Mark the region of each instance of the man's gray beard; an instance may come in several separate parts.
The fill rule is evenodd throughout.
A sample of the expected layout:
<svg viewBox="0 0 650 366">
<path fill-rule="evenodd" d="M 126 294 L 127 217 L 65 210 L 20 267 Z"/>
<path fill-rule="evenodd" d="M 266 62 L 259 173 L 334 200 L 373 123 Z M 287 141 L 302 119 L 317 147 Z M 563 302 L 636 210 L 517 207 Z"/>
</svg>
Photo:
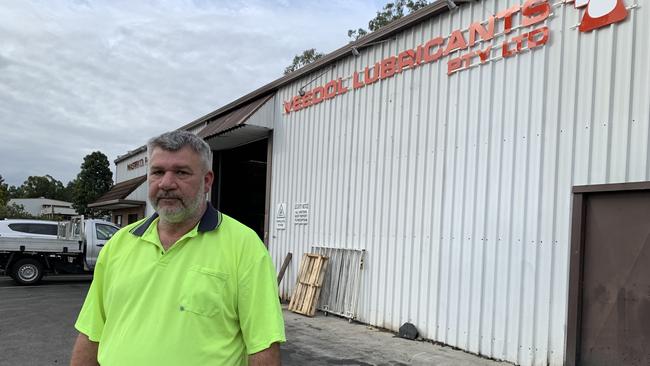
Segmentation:
<svg viewBox="0 0 650 366">
<path fill-rule="evenodd" d="M 205 199 L 204 185 L 202 182 L 201 186 L 193 200 L 184 205 L 185 202 L 178 200 L 182 204 L 176 208 L 159 208 L 156 202 L 152 202 L 152 205 L 158 214 L 161 220 L 168 223 L 176 224 L 181 223 L 198 215 L 198 211 L 201 207 L 202 204 Z"/>
</svg>

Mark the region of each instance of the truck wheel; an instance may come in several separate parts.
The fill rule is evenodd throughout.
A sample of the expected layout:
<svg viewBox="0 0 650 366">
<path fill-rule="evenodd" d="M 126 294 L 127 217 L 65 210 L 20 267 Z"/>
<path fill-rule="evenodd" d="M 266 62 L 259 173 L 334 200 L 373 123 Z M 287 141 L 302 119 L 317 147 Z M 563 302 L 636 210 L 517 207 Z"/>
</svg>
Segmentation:
<svg viewBox="0 0 650 366">
<path fill-rule="evenodd" d="M 11 276 L 17 284 L 22 285 L 33 285 L 39 282 L 43 275 L 43 271 L 42 264 L 38 260 L 30 258 L 26 258 L 18 261 L 12 266 L 12 274 Z"/>
</svg>

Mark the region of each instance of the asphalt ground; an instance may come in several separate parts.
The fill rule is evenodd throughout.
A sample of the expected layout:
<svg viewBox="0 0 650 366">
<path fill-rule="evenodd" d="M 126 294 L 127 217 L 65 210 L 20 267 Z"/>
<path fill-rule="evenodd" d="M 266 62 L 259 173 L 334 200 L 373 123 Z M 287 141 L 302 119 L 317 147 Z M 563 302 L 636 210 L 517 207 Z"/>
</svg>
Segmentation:
<svg viewBox="0 0 650 366">
<path fill-rule="evenodd" d="M 88 275 L 78 276 L 53 277 L 44 279 L 41 285 L 33 286 L 17 286 L 9 277 L 0 277 L 0 366 L 19 366 L 68 365 L 70 354 L 77 332 L 73 326 L 92 278 Z"/>
<path fill-rule="evenodd" d="M 287 342 L 281 346 L 282 364 L 286 366 L 354 365 L 361 366 L 398 365 L 422 365 L 455 366 L 467 365 L 494 366 L 511 365 L 488 360 L 446 347 L 436 346 L 427 342 L 410 341 L 395 337 L 392 333 L 332 316 L 320 314 L 312 319 L 284 310 Z M 16 286 L 9 277 L 0 277 L 0 366 L 25 366 L 68 365 L 70 354 L 77 332 L 73 326 L 92 278 L 86 275 L 47 277 L 40 285 L 28 287 Z"/>
</svg>

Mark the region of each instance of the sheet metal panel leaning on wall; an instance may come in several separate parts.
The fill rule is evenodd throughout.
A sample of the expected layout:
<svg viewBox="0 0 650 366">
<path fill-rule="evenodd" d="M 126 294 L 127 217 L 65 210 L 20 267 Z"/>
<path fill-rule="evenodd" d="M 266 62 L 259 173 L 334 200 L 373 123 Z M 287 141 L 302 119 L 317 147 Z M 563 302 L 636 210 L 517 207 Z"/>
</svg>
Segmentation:
<svg viewBox="0 0 650 366">
<path fill-rule="evenodd" d="M 525 365 L 563 365 L 564 357 L 567 295 L 571 186 L 578 185 L 650 180 L 649 149 L 650 73 L 648 9 L 632 0 L 623 1 L 629 13 L 624 21 L 584 33 L 577 29 L 585 11 L 562 1 L 534 1 L 551 5 L 546 19 L 525 27 L 521 10 L 526 2 L 489 0 L 469 3 L 403 31 L 394 38 L 359 50 L 359 57 L 351 55 L 280 90 L 275 102 L 270 251 L 277 262 L 289 251 L 298 259 L 312 245 L 364 248 L 367 252 L 359 305 L 360 321 L 395 330 L 406 321 L 416 324 L 422 336 L 476 353 Z M 435 61 L 425 62 L 356 89 L 353 78 L 382 61 L 441 37 L 448 42 L 458 29 L 468 38 L 468 27 L 478 21 L 488 24 L 491 16 L 497 16 L 495 35 L 487 41 L 479 36 L 473 47 L 455 48 Z M 317 76 L 309 87 L 324 86 L 333 81 L 349 90 L 306 107 L 293 105 L 300 88 Z M 449 75 L 449 63 L 455 58 L 492 46 L 489 57 L 476 57 Z M 296 226 L 291 216 L 294 203 L 309 203 L 309 224 Z M 546 26 L 548 31 L 544 44 L 526 52 L 527 34 Z M 289 208 L 285 231 L 275 229 L 275 209 L 282 202 Z M 297 273 L 289 270 L 280 292 L 288 298 Z M 504 34 L 505 20 L 497 15 L 514 7 L 512 31 Z M 503 58 L 503 41 L 519 53 Z M 522 39 L 521 51 L 515 38 Z"/>
</svg>

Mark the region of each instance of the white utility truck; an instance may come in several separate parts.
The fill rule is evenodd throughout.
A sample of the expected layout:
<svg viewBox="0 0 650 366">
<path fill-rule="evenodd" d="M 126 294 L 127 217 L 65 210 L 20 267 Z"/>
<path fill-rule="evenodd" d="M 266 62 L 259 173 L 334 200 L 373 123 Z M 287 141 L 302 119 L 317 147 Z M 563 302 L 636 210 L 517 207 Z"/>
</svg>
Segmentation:
<svg viewBox="0 0 650 366">
<path fill-rule="evenodd" d="M 93 219 L 84 219 L 82 215 L 73 218 L 68 222 L 57 223 L 57 235 L 23 235 L 31 229 L 29 225 L 34 223 L 27 220 L 5 220 L 8 227 L 18 228 L 22 230 L 22 235 L 14 234 L 10 231 L 0 230 L 0 273 L 8 274 L 18 285 L 33 285 L 39 282 L 45 274 L 73 274 L 88 273 L 93 270 L 100 250 L 119 228 L 110 222 Z"/>
</svg>

